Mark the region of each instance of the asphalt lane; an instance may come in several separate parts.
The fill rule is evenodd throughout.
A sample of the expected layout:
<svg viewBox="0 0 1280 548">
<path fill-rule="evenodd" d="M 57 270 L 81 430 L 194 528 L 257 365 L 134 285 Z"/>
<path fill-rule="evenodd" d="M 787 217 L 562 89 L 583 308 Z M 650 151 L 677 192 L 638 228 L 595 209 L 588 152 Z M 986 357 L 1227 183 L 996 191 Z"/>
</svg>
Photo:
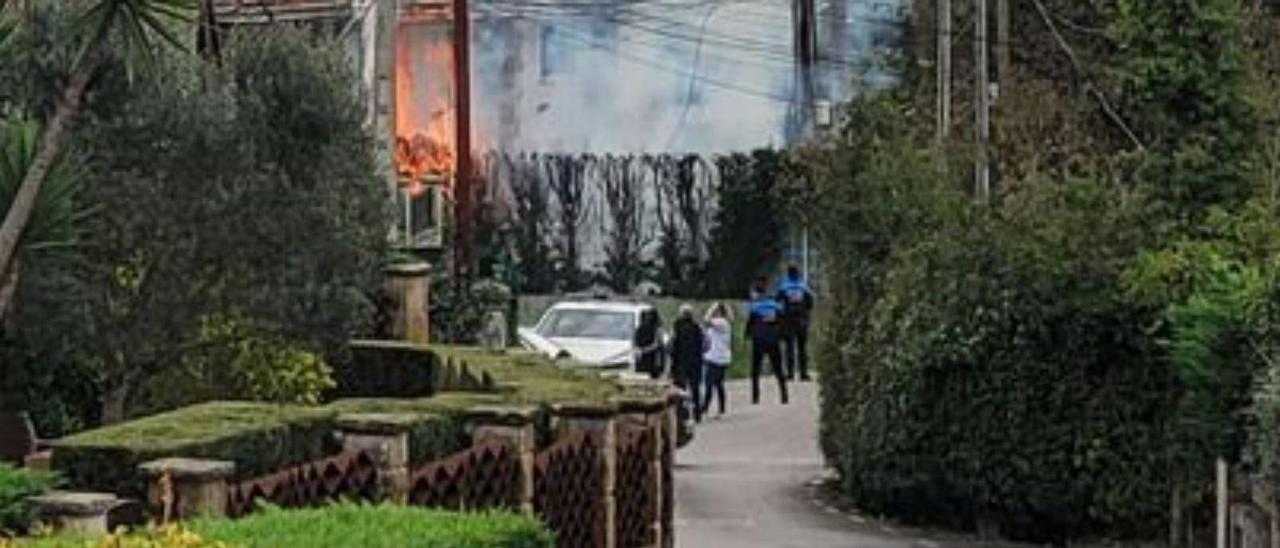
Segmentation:
<svg viewBox="0 0 1280 548">
<path fill-rule="evenodd" d="M 825 472 L 817 441 L 817 387 L 815 383 L 794 383 L 790 386 L 792 401 L 787 406 L 780 405 L 772 378 L 763 384 L 761 405 L 752 405 L 747 381 L 729 382 L 729 410 L 723 418 L 708 418 L 698 427 L 695 440 L 677 454 L 676 479 L 676 542 L 680 548 L 881 548 L 936 548 L 953 543 L 933 541 L 921 535 L 897 530 L 827 508 L 816 499 L 814 485 Z"/>
</svg>

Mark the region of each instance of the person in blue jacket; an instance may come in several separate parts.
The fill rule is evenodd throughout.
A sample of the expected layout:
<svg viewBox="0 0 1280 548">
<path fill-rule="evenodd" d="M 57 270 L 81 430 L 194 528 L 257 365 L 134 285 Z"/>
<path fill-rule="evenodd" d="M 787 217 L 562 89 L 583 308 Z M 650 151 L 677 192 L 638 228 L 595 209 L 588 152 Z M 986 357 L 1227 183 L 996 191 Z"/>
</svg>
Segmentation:
<svg viewBox="0 0 1280 548">
<path fill-rule="evenodd" d="M 795 380 L 798 372 L 801 381 L 809 381 L 807 343 L 814 300 L 813 293 L 795 265 L 789 265 L 786 276 L 779 287 L 778 298 L 784 307 L 781 324 L 783 341 L 783 356 L 789 380 Z"/>
<path fill-rule="evenodd" d="M 766 292 L 767 283 L 762 280 L 752 288 L 747 325 L 747 338 L 752 342 L 752 356 L 751 367 L 753 404 L 758 404 L 760 397 L 760 384 L 759 379 L 764 358 L 768 356 L 772 371 L 778 383 L 782 404 L 788 404 L 788 395 L 780 348 L 780 324 L 784 310 L 781 304 Z"/>
</svg>

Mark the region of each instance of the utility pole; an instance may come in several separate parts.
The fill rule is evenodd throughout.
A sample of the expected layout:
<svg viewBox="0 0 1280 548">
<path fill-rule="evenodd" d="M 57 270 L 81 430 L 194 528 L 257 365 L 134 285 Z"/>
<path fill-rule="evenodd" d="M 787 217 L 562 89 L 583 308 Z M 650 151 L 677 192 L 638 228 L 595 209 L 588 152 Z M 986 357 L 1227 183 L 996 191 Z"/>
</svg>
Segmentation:
<svg viewBox="0 0 1280 548">
<path fill-rule="evenodd" d="M 1011 21 L 1010 0 L 997 0 L 997 32 L 996 36 L 997 68 L 997 82 L 1002 92 L 1009 85 L 1011 78 L 1009 72 L 1011 64 L 1010 53 L 1010 27 Z"/>
<path fill-rule="evenodd" d="M 816 24 L 816 12 L 814 0 L 793 0 L 793 24 L 795 65 L 795 102 L 791 108 L 787 140 L 800 140 L 811 136 L 814 125 L 816 90 L 814 71 L 817 55 Z"/>
<path fill-rule="evenodd" d="M 952 34 L 951 0 L 937 0 L 937 98 L 937 131 L 939 142 L 943 141 L 948 136 L 951 122 Z"/>
<path fill-rule="evenodd" d="M 471 261 L 471 206 L 473 177 L 471 141 L 471 108 L 470 25 L 468 0 L 453 0 L 454 34 L 453 66 L 455 89 L 455 179 L 454 183 L 456 239 L 455 243 L 454 274 L 465 273 Z"/>
<path fill-rule="evenodd" d="M 988 155 L 990 100 L 988 45 L 988 19 L 987 0 L 975 0 L 975 82 L 976 104 L 976 133 L 978 148 L 978 154 L 975 166 L 975 194 L 978 201 L 985 204 L 990 200 L 990 176 Z"/>
</svg>

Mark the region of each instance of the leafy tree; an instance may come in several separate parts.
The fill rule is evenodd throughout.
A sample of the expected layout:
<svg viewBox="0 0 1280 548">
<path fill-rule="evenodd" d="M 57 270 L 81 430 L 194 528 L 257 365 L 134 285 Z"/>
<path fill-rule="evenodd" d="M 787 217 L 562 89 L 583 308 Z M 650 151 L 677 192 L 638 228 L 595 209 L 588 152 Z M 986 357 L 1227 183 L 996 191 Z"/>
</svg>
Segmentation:
<svg viewBox="0 0 1280 548">
<path fill-rule="evenodd" d="M 1135 119 L 1138 135 L 1151 148 L 1144 176 L 1183 222 L 1198 219 L 1210 206 L 1239 206 L 1249 194 L 1250 176 L 1256 157 L 1254 144 L 1257 138 L 1255 114 L 1247 93 L 1251 68 L 1240 2 L 1233 0 L 1118 0 L 1111 32 L 1118 46 L 1116 71 L 1122 95 L 1122 107 Z"/>
<path fill-rule="evenodd" d="M 78 224 L 88 212 L 80 209 L 75 197 L 80 190 L 83 174 L 78 172 L 68 162 L 60 161 L 49 172 L 48 179 L 36 201 L 31 220 L 19 243 L 18 260 L 25 254 L 73 246 L 79 241 Z M 0 206 L 6 206 L 12 203 L 23 175 L 35 159 L 39 127 L 35 121 L 23 119 L 4 122 L 0 130 Z M 0 320 L 6 317 L 5 311 L 17 288 L 20 271 L 16 268 L 0 279 Z"/>
<path fill-rule="evenodd" d="M 645 243 L 642 224 L 645 206 L 643 172 L 638 169 L 634 156 L 606 157 L 602 164 L 604 193 L 609 220 L 605 249 L 606 259 L 603 268 L 612 289 L 620 293 L 629 293 L 640 280 L 643 270 L 641 253 Z"/>
<path fill-rule="evenodd" d="M 108 49 L 114 44 L 119 45 L 129 61 L 145 61 L 154 54 L 154 37 L 158 36 L 173 45 L 181 47 L 170 26 L 176 21 L 183 21 L 190 16 L 187 0 L 93 0 L 85 5 L 80 47 L 75 57 L 59 103 L 45 126 L 36 155 L 29 165 L 0 225 L 0 278 L 8 276 L 21 238 L 34 212 L 43 185 L 69 138 L 71 125 L 81 110 L 86 93 L 98 72 L 108 66 Z M 8 38 L 15 34 L 12 14 L 6 10 L 7 0 L 0 5 L 0 38 L 5 38 L 5 47 L 11 47 Z"/>
<path fill-rule="evenodd" d="M 390 214 L 384 184 L 377 175 L 372 140 L 363 127 L 363 113 L 340 45 L 273 28 L 270 34 L 245 33 L 228 45 L 223 68 L 209 67 L 192 58 L 167 59 L 137 82 L 121 113 L 87 126 L 81 135 L 93 184 L 86 188 L 84 198 L 102 208 L 89 222 L 83 258 L 60 266 L 60 276 L 35 276 L 21 288 L 19 337 L 74 348 L 75 359 L 89 364 L 100 376 L 103 421 L 122 419 L 138 406 L 139 390 L 153 380 L 229 349 L 251 370 L 254 362 L 295 363 L 292 352 L 333 353 L 371 316 L 365 292 L 376 284 Z M 207 326 L 220 318 L 242 328 L 211 331 Z M 279 349 L 264 351 L 258 340 Z"/>
<path fill-rule="evenodd" d="M 783 209 L 775 198 L 775 186 L 782 176 L 782 153 L 770 150 L 759 150 L 749 154 L 732 154 L 717 158 L 716 164 L 719 171 L 718 204 L 710 234 L 707 282 L 709 294 L 725 298 L 742 298 L 756 278 L 775 265 L 782 252 Z"/>
</svg>

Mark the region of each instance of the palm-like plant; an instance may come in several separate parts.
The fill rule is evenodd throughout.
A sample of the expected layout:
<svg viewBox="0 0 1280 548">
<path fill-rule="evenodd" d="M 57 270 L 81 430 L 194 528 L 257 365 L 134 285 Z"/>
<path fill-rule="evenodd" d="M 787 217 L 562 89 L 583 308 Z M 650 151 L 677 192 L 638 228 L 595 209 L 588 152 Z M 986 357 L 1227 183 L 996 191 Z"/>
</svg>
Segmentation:
<svg viewBox="0 0 1280 548">
<path fill-rule="evenodd" d="M 67 161 L 58 161 L 51 166 L 35 202 L 30 220 L 16 247 L 19 253 L 73 246 L 78 243 L 78 222 L 90 211 L 80 207 L 74 198 L 82 182 L 81 173 Z M 26 119 L 0 121 L 0 208 L 9 209 L 18 193 L 21 181 L 38 155 L 40 128 L 37 122 Z M 18 268 L 11 268 L 7 275 L 0 278 L 0 318 L 3 318 L 17 285 Z"/>
<path fill-rule="evenodd" d="M 0 280 L 10 279 L 15 271 L 14 262 L 19 243 L 24 240 L 41 195 L 41 187 L 46 184 L 68 139 L 72 122 L 81 109 L 84 97 L 95 75 L 103 68 L 108 48 L 118 43 L 125 51 L 126 66 L 148 61 L 154 54 L 157 37 L 178 47 L 182 47 L 171 26 L 190 19 L 192 0 L 84 0 L 85 7 L 79 28 L 82 41 L 56 110 L 46 125 L 31 158 L 12 197 L 8 202 L 3 222 L 0 226 Z M 16 25 L 11 0 L 0 0 L 0 46 L 4 48 Z"/>
</svg>

